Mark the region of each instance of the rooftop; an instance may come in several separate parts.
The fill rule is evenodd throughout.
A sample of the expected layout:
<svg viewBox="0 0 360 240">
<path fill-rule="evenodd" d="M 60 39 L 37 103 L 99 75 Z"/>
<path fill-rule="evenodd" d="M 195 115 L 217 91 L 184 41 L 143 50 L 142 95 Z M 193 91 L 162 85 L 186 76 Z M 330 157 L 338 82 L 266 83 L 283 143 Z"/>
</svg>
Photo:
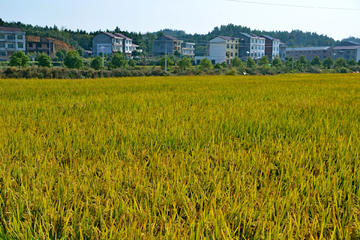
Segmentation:
<svg viewBox="0 0 360 240">
<path fill-rule="evenodd" d="M 19 27 L 14 27 L 0 26 L 0 31 L 11 32 L 25 32 Z"/>
<path fill-rule="evenodd" d="M 260 37 L 263 37 L 269 39 L 273 41 L 276 40 L 280 40 L 275 38 L 274 38 L 268 35 L 263 35 Z"/>
<path fill-rule="evenodd" d="M 336 50 L 352 50 L 360 48 L 360 45 L 354 45 L 352 46 L 337 46 L 332 49 Z"/>
<path fill-rule="evenodd" d="M 170 35 L 163 35 L 166 37 L 172 40 L 178 40 L 178 39 Z"/>
<path fill-rule="evenodd" d="M 328 46 L 323 46 L 321 47 L 306 47 L 294 48 L 288 47 L 290 48 L 286 48 L 286 51 L 310 51 L 323 50 L 327 50 L 332 47 Z"/>
</svg>

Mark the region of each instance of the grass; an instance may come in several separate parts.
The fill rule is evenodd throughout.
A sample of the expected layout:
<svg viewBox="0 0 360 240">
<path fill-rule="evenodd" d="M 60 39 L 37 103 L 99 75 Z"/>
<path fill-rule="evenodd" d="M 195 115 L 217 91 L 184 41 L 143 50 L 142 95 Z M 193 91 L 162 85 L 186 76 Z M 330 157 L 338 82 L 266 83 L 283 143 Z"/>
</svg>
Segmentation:
<svg viewBox="0 0 360 240">
<path fill-rule="evenodd" d="M 314 75 L 165 77 L 77 80 L 0 80 L 0 238 L 7 239 L 360 239 L 360 178 L 359 174 L 360 136 L 360 76 L 356 74 Z"/>
</svg>

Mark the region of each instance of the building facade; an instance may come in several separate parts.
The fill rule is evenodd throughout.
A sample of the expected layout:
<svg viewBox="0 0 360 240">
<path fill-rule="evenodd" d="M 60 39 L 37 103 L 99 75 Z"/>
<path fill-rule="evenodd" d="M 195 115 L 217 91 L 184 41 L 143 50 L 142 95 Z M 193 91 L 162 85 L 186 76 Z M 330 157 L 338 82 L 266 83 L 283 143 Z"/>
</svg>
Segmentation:
<svg viewBox="0 0 360 240">
<path fill-rule="evenodd" d="M 360 44 L 355 42 L 349 41 L 343 41 L 332 49 L 332 58 L 335 60 L 339 58 L 343 58 L 347 61 L 351 60 L 349 59 L 354 59 L 357 63 L 360 59 Z"/>
<path fill-rule="evenodd" d="M 332 49 L 333 48 L 329 46 L 326 46 L 322 47 L 311 47 L 291 48 L 286 48 L 286 57 L 292 57 L 295 59 L 293 60 L 298 60 L 300 56 L 304 55 L 307 61 L 311 61 L 313 58 L 317 56 L 321 58 L 319 59 L 322 61 L 328 57 L 331 57 Z"/>
<path fill-rule="evenodd" d="M 103 53 L 108 55 L 117 52 L 124 53 L 129 57 L 131 56 L 133 47 L 132 46 L 132 39 L 125 36 L 125 35 L 118 33 L 113 33 L 103 32 L 93 37 L 92 45 L 92 51 L 94 56 L 99 56 L 99 54 L 103 52 Z"/>
<path fill-rule="evenodd" d="M 280 56 L 280 40 L 267 35 L 262 35 L 263 38 L 265 38 L 265 55 L 268 56 L 270 62 L 271 61 L 277 56 Z"/>
<path fill-rule="evenodd" d="M 279 57 L 280 57 L 282 62 L 284 62 L 286 59 L 286 44 L 281 42 L 280 41 L 279 50 Z"/>
<path fill-rule="evenodd" d="M 169 35 L 163 35 L 154 40 L 154 54 L 155 56 L 159 55 L 172 54 L 174 54 L 176 50 L 177 51 L 181 53 L 181 41 L 174 37 Z"/>
<path fill-rule="evenodd" d="M 25 41 L 26 34 L 21 28 L 17 27 L 10 27 L 0 26 L 0 60 L 9 60 L 9 57 L 16 51 L 21 51 L 25 52 L 26 48 Z"/>
<path fill-rule="evenodd" d="M 49 39 L 44 37 L 30 36 L 26 36 L 26 54 L 33 53 L 45 54 L 49 56 L 54 56 L 55 51 L 55 47 L 54 42 Z"/>
<path fill-rule="evenodd" d="M 231 37 L 219 36 L 214 38 L 209 41 L 209 54 L 208 58 L 213 64 L 225 62 L 228 64 L 230 64 L 233 58 L 238 57 L 239 47 L 239 39 L 237 38 Z"/>
<path fill-rule="evenodd" d="M 187 56 L 193 58 L 195 55 L 194 50 L 195 52 L 195 43 L 191 43 L 185 42 L 186 43 L 181 43 L 181 55 L 183 56 Z"/>
<path fill-rule="evenodd" d="M 247 57 L 251 57 L 251 58 L 256 60 L 261 58 L 261 57 L 265 55 L 265 39 L 264 37 L 260 37 L 254 34 L 249 34 L 240 32 L 233 37 L 239 39 L 239 49 L 238 54 L 240 59 L 245 61 Z"/>
</svg>

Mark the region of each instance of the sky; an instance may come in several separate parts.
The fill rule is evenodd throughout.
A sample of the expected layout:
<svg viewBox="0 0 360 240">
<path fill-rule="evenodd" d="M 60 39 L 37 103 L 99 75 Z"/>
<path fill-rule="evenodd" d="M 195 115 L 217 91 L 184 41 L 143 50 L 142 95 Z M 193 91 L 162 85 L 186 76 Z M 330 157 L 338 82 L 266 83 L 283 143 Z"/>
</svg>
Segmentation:
<svg viewBox="0 0 360 240">
<path fill-rule="evenodd" d="M 100 1 L 90 0 L 63 0 L 59 1 L 47 0 L 17 0 L 15 5 L 14 1 L 0 0 L 0 18 L 7 22 L 18 21 L 28 24 L 43 26 L 56 26 L 74 30 L 80 29 L 88 31 L 107 30 L 114 30 L 117 26 L 122 30 L 145 33 L 158 31 L 167 28 L 179 30 L 183 30 L 187 33 L 206 34 L 217 26 L 226 25 L 230 23 L 248 27 L 252 29 L 271 31 L 289 31 L 298 29 L 307 32 L 315 32 L 319 34 L 323 34 L 338 40 L 352 36 L 360 38 L 360 0 L 304 0 L 300 1 L 282 0 L 185 0 L 178 1 L 160 0 L 104 0 Z M 282 5 L 295 5 L 303 7 L 284 6 Z M 351 10 L 341 10 L 345 8 Z"/>
</svg>

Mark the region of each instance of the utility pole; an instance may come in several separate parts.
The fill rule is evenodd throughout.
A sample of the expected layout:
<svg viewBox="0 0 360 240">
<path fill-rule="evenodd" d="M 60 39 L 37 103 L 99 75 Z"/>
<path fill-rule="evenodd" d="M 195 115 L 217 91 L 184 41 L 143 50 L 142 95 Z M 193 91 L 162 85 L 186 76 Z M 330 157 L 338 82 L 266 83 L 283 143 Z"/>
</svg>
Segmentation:
<svg viewBox="0 0 360 240">
<path fill-rule="evenodd" d="M 292 66 L 292 73 L 294 73 L 294 46 L 293 48 L 293 53 Z"/>
<path fill-rule="evenodd" d="M 165 38 L 165 73 L 167 73 L 167 42 Z"/>
</svg>

